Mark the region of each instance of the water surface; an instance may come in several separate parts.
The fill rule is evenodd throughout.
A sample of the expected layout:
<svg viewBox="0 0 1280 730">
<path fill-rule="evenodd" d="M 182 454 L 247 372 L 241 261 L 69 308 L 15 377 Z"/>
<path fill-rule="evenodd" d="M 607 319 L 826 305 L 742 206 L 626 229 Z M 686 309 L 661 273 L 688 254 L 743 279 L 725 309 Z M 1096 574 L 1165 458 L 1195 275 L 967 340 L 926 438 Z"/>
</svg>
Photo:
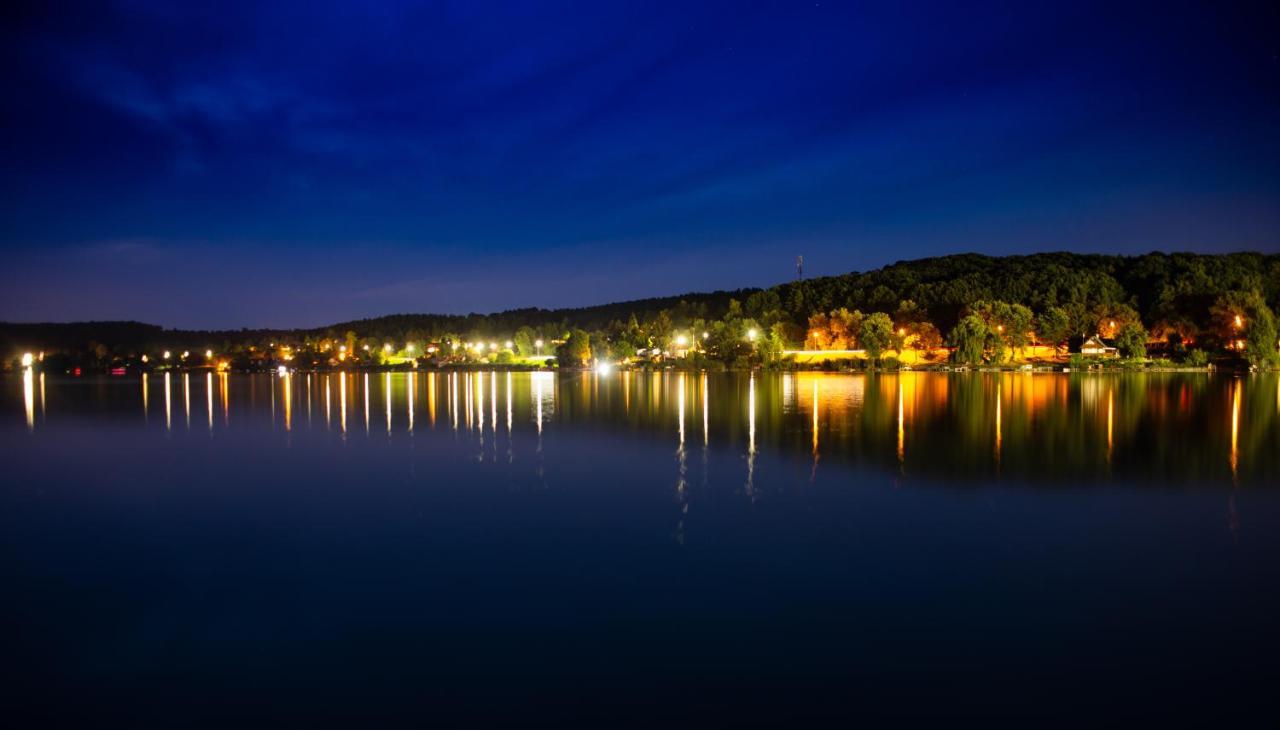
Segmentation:
<svg viewBox="0 0 1280 730">
<path fill-rule="evenodd" d="M 500 373 L 173 375 L 134 378 L 7 377 L 0 430 L 6 476 L 0 495 L 0 572 L 10 667 L 6 710 L 97 722 L 121 716 L 158 725 L 251 718 L 392 724 L 790 722 L 884 714 L 1069 715 L 1274 713 L 1254 688 L 1275 662 L 1280 501 L 1280 383 L 1275 376 L 1223 375 Z"/>
</svg>

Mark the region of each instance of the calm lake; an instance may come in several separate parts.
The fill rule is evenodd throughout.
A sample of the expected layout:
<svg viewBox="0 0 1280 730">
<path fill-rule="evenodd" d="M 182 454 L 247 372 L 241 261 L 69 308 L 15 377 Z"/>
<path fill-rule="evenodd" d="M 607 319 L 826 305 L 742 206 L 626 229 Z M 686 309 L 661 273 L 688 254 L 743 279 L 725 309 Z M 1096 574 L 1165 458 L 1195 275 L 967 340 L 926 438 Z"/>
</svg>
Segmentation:
<svg viewBox="0 0 1280 730">
<path fill-rule="evenodd" d="M 1277 715 L 1258 684 L 1273 673 L 1280 644 L 1280 380 L 1274 375 L 1138 374 L 464 373 L 271 375 L 161 374 L 130 378 L 6 377 L 0 415 L 0 572 L 7 672 L 5 713 L 105 724 L 119 718 L 168 727 L 243 719 L 391 725 L 786 723 L 883 714 L 1114 717 L 1118 715 Z"/>
</svg>

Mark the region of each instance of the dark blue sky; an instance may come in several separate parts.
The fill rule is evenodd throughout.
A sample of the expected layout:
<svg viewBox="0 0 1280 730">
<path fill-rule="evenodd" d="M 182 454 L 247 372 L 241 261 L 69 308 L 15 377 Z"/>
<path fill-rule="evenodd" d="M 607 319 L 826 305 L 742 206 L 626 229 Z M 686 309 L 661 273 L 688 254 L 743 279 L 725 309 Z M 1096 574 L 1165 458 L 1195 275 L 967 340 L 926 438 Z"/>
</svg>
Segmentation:
<svg viewBox="0 0 1280 730">
<path fill-rule="evenodd" d="M 483 3 L 209 3 L 205 11 L 170 2 L 7 5 L 3 12 L 3 136 L 0 320 L 133 319 L 178 327 L 301 326 L 396 312 L 457 312 L 587 304 L 695 290 L 771 284 L 791 277 L 796 253 L 813 275 L 875 267 L 895 260 L 956 252 L 1274 250 L 1280 247 L 1280 21 L 1275 10 L 1229 3 L 776 3 Z"/>
</svg>

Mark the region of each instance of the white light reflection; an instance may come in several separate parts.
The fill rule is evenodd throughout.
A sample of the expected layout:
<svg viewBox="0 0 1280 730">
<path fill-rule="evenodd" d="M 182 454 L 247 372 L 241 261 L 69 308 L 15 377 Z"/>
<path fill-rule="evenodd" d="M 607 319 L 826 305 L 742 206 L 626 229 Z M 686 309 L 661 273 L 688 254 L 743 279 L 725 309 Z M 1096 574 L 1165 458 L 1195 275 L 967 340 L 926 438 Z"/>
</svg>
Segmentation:
<svg viewBox="0 0 1280 730">
<path fill-rule="evenodd" d="M 33 432 L 35 424 L 34 391 L 34 377 L 31 367 L 26 367 L 23 371 L 23 384 L 24 400 L 26 420 L 29 432 Z"/>
<path fill-rule="evenodd" d="M 210 372 L 206 374 L 206 390 L 207 412 L 208 429 L 211 433 L 213 429 L 213 374 Z"/>
<path fill-rule="evenodd" d="M 339 374 L 340 380 L 340 427 L 341 431 L 345 436 L 346 430 L 347 398 L 346 388 L 347 374 L 343 372 Z"/>
<path fill-rule="evenodd" d="M 190 431 L 190 422 L 191 418 L 190 407 L 190 396 L 189 373 L 184 373 L 183 381 L 184 409 L 185 421 L 187 430 Z"/>
<path fill-rule="evenodd" d="M 166 372 L 164 379 L 164 391 L 166 431 L 171 430 L 171 380 L 170 373 Z"/>
<path fill-rule="evenodd" d="M 754 485 L 754 462 L 756 454 L 755 438 L 756 434 L 756 383 L 753 373 L 749 379 L 748 404 L 749 437 L 748 444 L 746 493 L 753 502 L 755 498 Z"/>
</svg>

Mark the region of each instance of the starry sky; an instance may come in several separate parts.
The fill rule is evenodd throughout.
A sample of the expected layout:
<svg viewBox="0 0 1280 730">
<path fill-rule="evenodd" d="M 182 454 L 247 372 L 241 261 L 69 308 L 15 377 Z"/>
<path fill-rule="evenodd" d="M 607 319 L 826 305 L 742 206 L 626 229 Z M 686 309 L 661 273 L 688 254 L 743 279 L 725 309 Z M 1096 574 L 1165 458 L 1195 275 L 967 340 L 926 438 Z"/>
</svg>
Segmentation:
<svg viewBox="0 0 1280 730">
<path fill-rule="evenodd" d="M 296 3 L 7 3 L 1 12 L 5 100 L 0 117 L 0 321 L 134 319 L 175 327 L 302 327 L 392 313 L 493 311 L 522 306 L 573 306 L 701 290 L 770 285 L 793 277 L 795 255 L 804 254 L 807 275 L 845 273 L 905 259 L 969 251 L 988 253 L 1278 250 L 1280 234 L 1280 12 L 1266 4 L 1075 2 L 557 2 L 332 3 L 314 0 Z"/>
</svg>

